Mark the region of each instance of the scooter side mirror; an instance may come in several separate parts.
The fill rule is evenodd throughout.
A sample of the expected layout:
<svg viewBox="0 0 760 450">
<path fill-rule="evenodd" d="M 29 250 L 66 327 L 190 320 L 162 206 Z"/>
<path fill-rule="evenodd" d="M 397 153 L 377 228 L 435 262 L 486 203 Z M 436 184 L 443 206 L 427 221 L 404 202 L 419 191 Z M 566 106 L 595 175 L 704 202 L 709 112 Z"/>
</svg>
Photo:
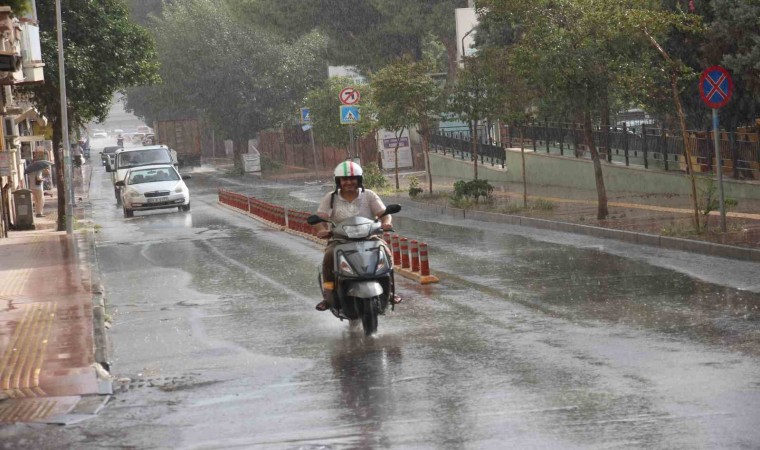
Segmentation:
<svg viewBox="0 0 760 450">
<path fill-rule="evenodd" d="M 310 225 L 315 225 L 319 223 L 326 222 L 328 222 L 326 220 L 315 214 L 310 216 L 307 219 L 307 223 Z"/>
<path fill-rule="evenodd" d="M 387 205 L 385 210 L 383 214 L 379 217 L 382 217 L 386 215 L 398 213 L 401 209 L 401 205 L 397 204 L 390 204 L 388 205 Z"/>
</svg>

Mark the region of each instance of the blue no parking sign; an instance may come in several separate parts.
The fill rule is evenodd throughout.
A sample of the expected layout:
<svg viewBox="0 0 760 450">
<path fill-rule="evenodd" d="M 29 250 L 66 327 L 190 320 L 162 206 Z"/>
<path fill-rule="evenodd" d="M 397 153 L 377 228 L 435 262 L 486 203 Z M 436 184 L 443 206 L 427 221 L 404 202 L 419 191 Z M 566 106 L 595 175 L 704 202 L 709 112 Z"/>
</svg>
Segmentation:
<svg viewBox="0 0 760 450">
<path fill-rule="evenodd" d="M 706 103 L 708 107 L 715 109 L 725 106 L 731 98 L 733 89 L 733 83 L 730 75 L 725 69 L 720 66 L 712 66 L 704 71 L 700 77 L 699 86 L 699 90 L 702 100 Z"/>
</svg>

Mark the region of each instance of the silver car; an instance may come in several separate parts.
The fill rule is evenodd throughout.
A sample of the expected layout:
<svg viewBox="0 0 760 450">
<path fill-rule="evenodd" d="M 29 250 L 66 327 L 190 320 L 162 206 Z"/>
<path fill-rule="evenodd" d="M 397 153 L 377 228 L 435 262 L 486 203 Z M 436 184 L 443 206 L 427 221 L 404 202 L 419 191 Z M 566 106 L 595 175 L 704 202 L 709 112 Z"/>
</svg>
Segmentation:
<svg viewBox="0 0 760 450">
<path fill-rule="evenodd" d="M 187 187 L 183 180 L 190 178 L 190 175 L 181 175 L 172 164 L 162 164 L 136 167 L 128 171 L 123 181 L 116 182 L 121 189 L 121 198 L 124 217 L 133 217 L 135 211 L 172 208 L 177 208 L 181 211 L 190 211 L 190 195 Z"/>
</svg>

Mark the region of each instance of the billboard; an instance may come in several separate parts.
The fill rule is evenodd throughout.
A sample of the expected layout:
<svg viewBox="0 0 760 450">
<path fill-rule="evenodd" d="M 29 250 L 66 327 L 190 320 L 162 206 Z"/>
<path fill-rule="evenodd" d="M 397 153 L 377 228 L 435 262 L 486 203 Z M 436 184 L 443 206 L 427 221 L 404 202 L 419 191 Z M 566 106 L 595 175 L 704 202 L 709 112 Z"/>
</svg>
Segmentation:
<svg viewBox="0 0 760 450">
<path fill-rule="evenodd" d="M 398 138 L 395 132 L 382 129 L 378 133 L 378 149 L 381 153 L 383 169 L 390 170 L 395 168 L 395 149 L 398 141 L 398 168 L 413 168 L 413 163 L 411 149 L 411 145 L 408 130 L 404 131 Z"/>
</svg>

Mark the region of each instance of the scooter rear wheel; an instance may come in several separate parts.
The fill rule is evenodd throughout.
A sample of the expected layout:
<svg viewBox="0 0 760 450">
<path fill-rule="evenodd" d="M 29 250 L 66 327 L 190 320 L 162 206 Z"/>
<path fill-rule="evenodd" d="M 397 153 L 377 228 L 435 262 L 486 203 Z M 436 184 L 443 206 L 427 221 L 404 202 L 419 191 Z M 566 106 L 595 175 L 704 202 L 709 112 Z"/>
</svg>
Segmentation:
<svg viewBox="0 0 760 450">
<path fill-rule="evenodd" d="M 364 307 L 362 313 L 362 323 L 365 335 L 366 336 L 371 336 L 377 332 L 378 324 L 378 317 L 380 302 L 380 300 L 378 296 L 372 298 L 364 304 Z"/>
</svg>

